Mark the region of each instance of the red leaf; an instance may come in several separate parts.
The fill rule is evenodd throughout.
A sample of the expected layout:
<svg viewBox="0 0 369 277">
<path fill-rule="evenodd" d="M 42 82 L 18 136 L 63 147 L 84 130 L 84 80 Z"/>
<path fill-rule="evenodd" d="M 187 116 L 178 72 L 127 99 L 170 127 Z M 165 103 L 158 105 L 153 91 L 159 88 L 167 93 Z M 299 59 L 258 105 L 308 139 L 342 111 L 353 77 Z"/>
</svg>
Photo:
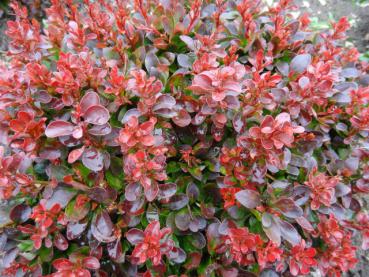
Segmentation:
<svg viewBox="0 0 369 277">
<path fill-rule="evenodd" d="M 84 151 L 85 147 L 84 146 L 81 148 L 72 150 L 69 154 L 68 157 L 68 163 L 73 163 L 80 158 L 82 154 Z"/>
<path fill-rule="evenodd" d="M 177 116 L 173 117 L 173 119 L 172 119 L 175 124 L 180 127 L 184 127 L 188 126 L 191 122 L 191 117 L 186 110 L 183 109 L 179 111 Z"/>
<path fill-rule="evenodd" d="M 58 233 L 57 233 L 54 238 L 54 243 L 55 247 L 62 251 L 65 251 L 68 247 L 68 242 L 64 236 L 62 234 Z"/>
<path fill-rule="evenodd" d="M 91 257 L 87 257 L 82 260 L 82 262 L 84 266 L 85 267 L 89 269 L 95 270 L 100 268 L 100 264 L 98 259 L 96 257 L 90 256 Z"/>
<path fill-rule="evenodd" d="M 72 269 L 74 265 L 72 262 L 67 259 L 63 258 L 58 258 L 60 259 L 57 259 L 52 263 L 55 268 L 55 269 L 60 270 L 58 271 Z"/>
</svg>

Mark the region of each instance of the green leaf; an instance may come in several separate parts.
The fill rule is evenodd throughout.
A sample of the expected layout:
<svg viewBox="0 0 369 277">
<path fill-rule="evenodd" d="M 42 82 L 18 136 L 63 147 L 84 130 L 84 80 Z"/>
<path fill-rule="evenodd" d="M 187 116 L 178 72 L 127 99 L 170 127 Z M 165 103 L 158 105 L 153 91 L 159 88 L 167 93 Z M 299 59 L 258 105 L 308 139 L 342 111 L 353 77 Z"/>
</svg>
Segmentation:
<svg viewBox="0 0 369 277">
<path fill-rule="evenodd" d="M 39 256 L 42 262 L 50 262 L 52 259 L 53 258 L 52 251 L 53 248 L 51 247 L 52 248 L 47 248 L 43 246 L 43 247 L 40 248 L 39 252 Z"/>
<path fill-rule="evenodd" d="M 65 210 L 65 214 L 69 221 L 77 222 L 77 221 L 81 220 L 86 217 L 90 209 L 91 204 L 89 202 L 85 203 L 83 207 L 77 207 L 75 206 L 75 202 L 77 201 L 73 200 L 67 206 Z"/>
<path fill-rule="evenodd" d="M 115 176 L 109 171 L 107 171 L 105 175 L 107 181 L 110 187 L 111 187 L 118 191 L 122 190 L 123 186 L 123 180 Z"/>
<path fill-rule="evenodd" d="M 181 169 L 178 162 L 172 161 L 167 164 L 166 172 L 169 174 L 171 173 L 175 173 L 181 171 Z"/>
<path fill-rule="evenodd" d="M 32 240 L 25 240 L 21 242 L 16 246 L 23 252 L 27 252 L 32 250 L 34 246 L 34 244 Z"/>
</svg>

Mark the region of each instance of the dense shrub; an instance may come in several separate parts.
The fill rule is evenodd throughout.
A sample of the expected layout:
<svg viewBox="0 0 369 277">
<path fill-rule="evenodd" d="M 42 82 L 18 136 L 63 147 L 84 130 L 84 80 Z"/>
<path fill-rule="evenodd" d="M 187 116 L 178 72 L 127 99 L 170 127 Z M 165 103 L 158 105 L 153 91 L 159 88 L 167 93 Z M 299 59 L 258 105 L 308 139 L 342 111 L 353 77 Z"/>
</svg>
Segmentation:
<svg viewBox="0 0 369 277">
<path fill-rule="evenodd" d="M 358 61 L 358 51 L 344 47 L 345 32 L 350 26 L 344 17 L 325 32 L 315 33 L 309 30 L 309 16 L 293 17 L 294 6 L 290 0 L 282 0 L 269 7 L 256 0 L 230 1 L 106 0 L 77 2 L 53 0 L 43 24 L 28 19 L 27 10 L 13 2 L 16 20 L 8 22 L 9 52 L 0 69 L 0 184 L 2 233 L 0 237 L 0 248 L 3 253 L 1 276 L 112 276 L 276 276 L 277 272 L 286 275 L 304 275 L 315 269 L 328 276 L 338 276 L 357 264 L 352 238 L 357 233 L 362 233 L 362 249 L 369 248 L 369 216 L 365 211 L 363 198 L 369 191 L 368 137 L 369 125 L 369 86 L 368 65 Z"/>
</svg>

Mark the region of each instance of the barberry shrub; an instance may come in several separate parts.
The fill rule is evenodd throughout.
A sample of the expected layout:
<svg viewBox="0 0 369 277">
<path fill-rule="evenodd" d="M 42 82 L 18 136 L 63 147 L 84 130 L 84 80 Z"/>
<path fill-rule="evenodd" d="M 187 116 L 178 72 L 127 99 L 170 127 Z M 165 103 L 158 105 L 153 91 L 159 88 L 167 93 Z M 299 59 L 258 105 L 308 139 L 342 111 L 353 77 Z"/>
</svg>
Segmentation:
<svg viewBox="0 0 369 277">
<path fill-rule="evenodd" d="M 350 26 L 344 17 L 324 32 L 316 33 L 309 28 L 309 16 L 304 14 L 296 18 L 296 8 L 290 0 L 280 0 L 269 6 L 257 0 L 222 1 L 134 0 L 67 1 L 52 0 L 43 24 L 28 18 L 27 9 L 12 1 L 16 20 L 8 22 L 9 50 L 0 67 L 0 160 L 1 234 L 0 238 L 1 276 L 52 276 L 56 277 L 121 276 L 252 276 L 303 275 L 319 270 L 324 276 L 336 276 L 355 267 L 357 246 L 353 245 L 353 235 L 360 236 L 363 250 L 369 248 L 369 219 L 363 199 L 369 192 L 369 85 L 368 64 L 359 61 L 357 49 L 345 47 L 345 32 Z"/>
</svg>

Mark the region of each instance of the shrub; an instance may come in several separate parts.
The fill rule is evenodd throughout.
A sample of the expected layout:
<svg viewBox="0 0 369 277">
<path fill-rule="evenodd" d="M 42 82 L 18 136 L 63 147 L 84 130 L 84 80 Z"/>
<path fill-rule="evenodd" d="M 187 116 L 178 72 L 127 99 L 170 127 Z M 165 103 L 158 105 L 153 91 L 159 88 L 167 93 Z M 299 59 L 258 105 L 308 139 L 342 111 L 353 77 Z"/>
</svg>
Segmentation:
<svg viewBox="0 0 369 277">
<path fill-rule="evenodd" d="M 43 25 L 28 18 L 26 9 L 13 2 L 16 19 L 8 22 L 9 49 L 7 57 L 0 67 L 0 162 L 1 227 L 2 276 L 145 276 L 275 276 L 276 272 L 298 276 L 317 270 L 328 276 L 336 276 L 355 267 L 357 261 L 352 240 L 354 234 L 362 233 L 362 249 L 369 248 L 369 219 L 362 197 L 369 193 L 368 135 L 369 127 L 369 87 L 368 64 L 359 61 L 357 49 L 344 47 L 345 32 L 349 27 L 346 17 L 332 24 L 332 29 L 319 33 L 309 31 L 309 16 L 292 17 L 294 6 L 290 0 L 281 0 L 269 7 L 256 0 L 228 1 L 82 1 L 78 2 L 53 0 Z"/>
</svg>

